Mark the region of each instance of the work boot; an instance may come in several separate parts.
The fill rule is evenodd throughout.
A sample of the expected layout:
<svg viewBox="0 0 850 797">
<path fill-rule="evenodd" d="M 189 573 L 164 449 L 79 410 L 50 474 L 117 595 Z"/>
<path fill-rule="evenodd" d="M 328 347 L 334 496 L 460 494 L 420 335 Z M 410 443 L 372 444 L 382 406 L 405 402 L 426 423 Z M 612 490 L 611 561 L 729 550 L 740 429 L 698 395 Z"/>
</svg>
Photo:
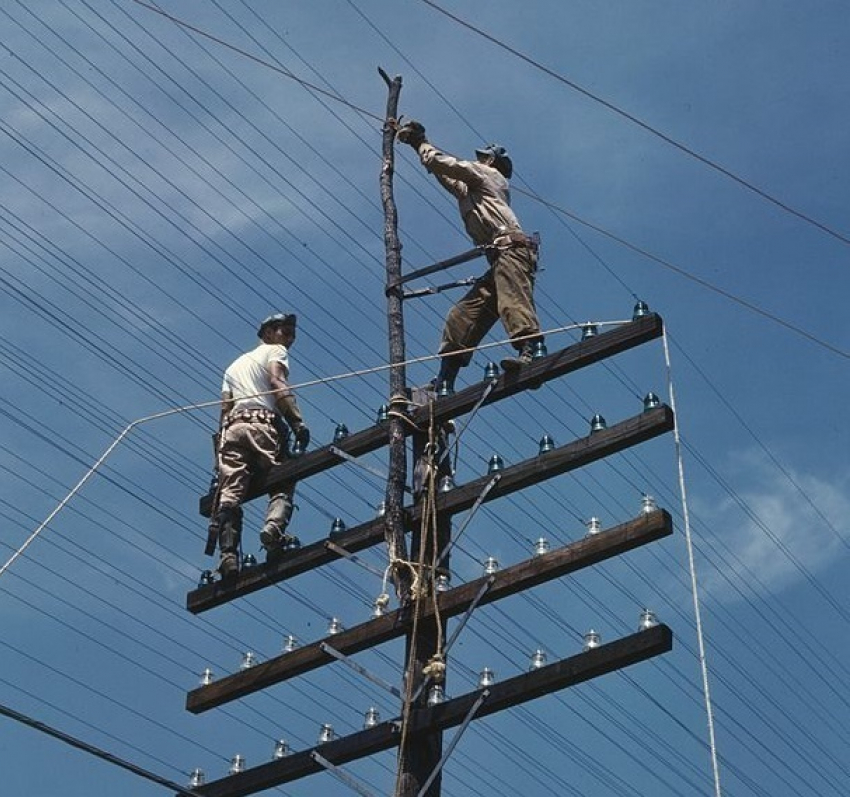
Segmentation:
<svg viewBox="0 0 850 797">
<path fill-rule="evenodd" d="M 292 538 L 284 532 L 292 518 L 293 508 L 292 497 L 288 491 L 283 491 L 271 495 L 268 506 L 264 525 L 260 533 L 260 543 L 267 551 L 277 548 L 283 548 Z"/>
<path fill-rule="evenodd" d="M 226 581 L 235 577 L 239 571 L 239 562 L 237 554 L 233 553 L 222 553 L 218 570 L 222 581 Z"/>
<path fill-rule="evenodd" d="M 260 532 L 260 544 L 267 552 L 275 549 L 287 550 L 300 547 L 300 540 L 295 536 L 275 528 L 267 526 Z"/>
<path fill-rule="evenodd" d="M 442 357 L 439 373 L 433 382 L 435 392 L 439 395 L 450 395 L 454 393 L 455 389 L 455 381 L 460 369 L 461 364 L 456 357 Z"/>
<path fill-rule="evenodd" d="M 239 571 L 239 549 L 241 541 L 242 523 L 242 512 L 240 506 L 226 506 L 220 508 L 217 518 L 219 533 L 218 541 L 221 559 L 218 570 L 223 580 L 234 577 Z"/>
<path fill-rule="evenodd" d="M 515 357 L 506 358 L 501 361 L 501 366 L 504 371 L 515 371 L 524 366 L 531 364 L 533 360 L 532 344 L 525 342 Z"/>
<path fill-rule="evenodd" d="M 262 547 L 267 551 L 277 547 L 279 547 L 282 535 L 278 529 L 266 526 L 261 530 L 259 539 Z"/>
<path fill-rule="evenodd" d="M 266 562 L 270 563 L 278 561 L 287 553 L 299 549 L 301 545 L 299 538 L 293 535 L 286 533 L 280 535 L 277 541 L 268 545 L 263 544 L 266 551 Z"/>
</svg>

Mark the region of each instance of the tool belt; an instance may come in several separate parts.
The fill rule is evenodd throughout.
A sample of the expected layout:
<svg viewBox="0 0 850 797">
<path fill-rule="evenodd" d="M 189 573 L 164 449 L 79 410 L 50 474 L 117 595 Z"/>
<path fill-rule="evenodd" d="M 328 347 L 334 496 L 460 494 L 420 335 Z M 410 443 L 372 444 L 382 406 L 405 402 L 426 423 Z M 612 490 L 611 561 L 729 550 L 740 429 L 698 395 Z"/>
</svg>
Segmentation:
<svg viewBox="0 0 850 797">
<path fill-rule="evenodd" d="M 527 235 L 521 231 L 508 231 L 497 236 L 493 241 L 491 246 L 499 249 L 504 249 L 524 246 L 536 252 L 539 248 L 540 242 L 539 232 L 531 235 Z"/>
<path fill-rule="evenodd" d="M 274 423 L 276 413 L 270 410 L 262 408 L 252 408 L 254 409 L 233 410 L 224 419 L 222 427 L 226 428 L 231 424 L 240 422 L 245 423 Z"/>
</svg>

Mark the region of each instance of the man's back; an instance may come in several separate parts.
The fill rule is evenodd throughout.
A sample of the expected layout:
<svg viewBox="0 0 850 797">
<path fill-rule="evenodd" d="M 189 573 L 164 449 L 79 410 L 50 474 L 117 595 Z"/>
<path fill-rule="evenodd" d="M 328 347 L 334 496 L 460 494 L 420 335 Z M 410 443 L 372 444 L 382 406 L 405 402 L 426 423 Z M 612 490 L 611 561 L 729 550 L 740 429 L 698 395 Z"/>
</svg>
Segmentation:
<svg viewBox="0 0 850 797">
<path fill-rule="evenodd" d="M 275 406 L 274 396 L 269 393 L 271 386 L 269 379 L 268 364 L 273 361 L 282 362 L 288 373 L 289 367 L 287 348 L 281 345 L 261 343 L 254 349 L 238 357 L 225 371 L 222 388 L 222 392 L 228 392 L 232 395 L 235 409 L 264 408 L 274 411 Z M 255 395 L 263 392 L 266 395 Z"/>
<path fill-rule="evenodd" d="M 489 245 L 498 234 L 510 231 L 518 231 L 522 228 L 510 205 L 509 181 L 494 167 L 478 162 L 460 159 L 442 151 L 426 142 L 418 150 L 423 165 L 436 176 L 440 183 L 457 198 L 460 213 L 466 229 L 475 245 Z"/>
</svg>

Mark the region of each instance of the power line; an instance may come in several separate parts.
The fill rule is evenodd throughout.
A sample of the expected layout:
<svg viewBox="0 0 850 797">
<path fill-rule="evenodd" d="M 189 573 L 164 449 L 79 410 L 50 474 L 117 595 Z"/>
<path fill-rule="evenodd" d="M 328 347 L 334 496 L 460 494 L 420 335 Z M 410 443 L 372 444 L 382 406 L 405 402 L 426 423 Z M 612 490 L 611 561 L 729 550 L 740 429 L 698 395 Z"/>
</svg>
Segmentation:
<svg viewBox="0 0 850 797">
<path fill-rule="evenodd" d="M 526 190 L 514 186 L 513 190 L 538 202 L 556 213 L 569 218 L 595 231 L 690 280 L 772 321 L 845 358 L 850 358 L 850 354 L 746 300 L 739 297 L 706 281 L 599 226 L 543 198 L 526 183 Z M 474 132 L 480 135 L 457 107 L 433 84 L 351 0 L 346 0 L 356 12 L 422 79 L 453 112 Z M 463 21 L 429 0 L 422 0 L 437 10 L 516 55 L 548 72 L 545 68 L 470 24 Z M 632 294 L 636 296 L 591 247 L 570 230 L 582 246 Z M 621 114 L 618 108 L 564 79 L 570 85 Z M 710 165 L 715 165 L 688 150 L 662 134 L 656 133 L 665 139 Z M 632 119 L 653 132 L 657 132 L 638 120 Z M 728 174 L 735 179 L 735 175 Z M 553 76 L 560 77 L 550 72 Z"/>
<path fill-rule="evenodd" d="M 422 0 L 422 2 L 464 27 L 482 37 L 532 66 L 633 123 L 684 153 L 725 176 L 786 212 L 817 228 L 845 244 L 850 245 L 850 239 L 817 220 L 785 203 L 719 164 L 702 155 L 614 104 L 540 63 L 532 58 L 436 4 L 433 0 Z"/>
<path fill-rule="evenodd" d="M 553 525 L 560 521 L 559 520 L 556 516 L 552 516 L 551 520 L 552 520 Z M 190 304 L 193 302 L 187 298 L 186 301 Z M 362 320 L 364 321 L 366 320 L 365 316 Z M 496 424 L 496 428 L 498 428 L 498 424 Z M 555 395 L 555 393 L 553 390 L 553 395 Z M 149 144 L 145 146 L 150 146 Z M 476 462 L 477 464 L 477 459 Z"/>
<path fill-rule="evenodd" d="M 137 4 L 164 17 L 170 21 L 241 55 L 261 65 L 287 77 L 308 88 L 371 118 L 383 123 L 384 117 L 359 107 L 340 96 L 317 86 L 300 78 L 285 68 L 254 55 L 172 15 L 156 7 L 139 0 L 132 0 Z"/>
<path fill-rule="evenodd" d="M 602 227 L 580 217 L 574 213 L 543 198 L 531 191 L 515 188 L 516 192 L 527 196 L 551 209 L 556 211 L 599 233 L 636 253 L 713 292 L 769 320 L 825 349 L 846 359 L 850 359 L 850 353 L 818 337 L 804 329 L 748 301 L 697 276 Z"/>
<path fill-rule="evenodd" d="M 145 779 L 161 785 L 188 797 L 202 797 L 198 793 L 136 765 L 104 750 L 66 733 L 0 703 L 0 714 L 56 739 L 68 745 L 125 770 Z"/>
</svg>

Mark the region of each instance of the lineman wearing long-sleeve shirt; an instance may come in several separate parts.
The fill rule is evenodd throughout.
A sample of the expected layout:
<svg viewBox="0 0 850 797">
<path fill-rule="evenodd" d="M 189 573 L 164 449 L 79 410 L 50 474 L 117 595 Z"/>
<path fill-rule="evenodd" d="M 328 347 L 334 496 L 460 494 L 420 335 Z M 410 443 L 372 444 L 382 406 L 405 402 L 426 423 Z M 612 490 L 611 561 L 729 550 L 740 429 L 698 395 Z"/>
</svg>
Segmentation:
<svg viewBox="0 0 850 797">
<path fill-rule="evenodd" d="M 454 354 L 459 351 L 476 347 L 499 318 L 518 353 L 516 357 L 504 359 L 501 366 L 507 370 L 515 370 L 532 361 L 532 345 L 539 337 L 540 328 L 533 297 L 538 255 L 536 240 L 524 234 L 517 218 L 510 206 L 509 179 L 512 173 L 512 163 L 504 148 L 494 144 L 476 150 L 477 161 L 463 160 L 439 150 L 426 139 L 424 127 L 417 122 L 408 122 L 398 132 L 398 140 L 414 148 L 424 166 L 456 198 L 466 231 L 477 246 L 485 246 L 490 268 L 455 305 L 447 316 L 440 346 L 441 364 L 437 382 L 450 392 L 460 368 L 470 363 L 471 352 Z"/>
</svg>

